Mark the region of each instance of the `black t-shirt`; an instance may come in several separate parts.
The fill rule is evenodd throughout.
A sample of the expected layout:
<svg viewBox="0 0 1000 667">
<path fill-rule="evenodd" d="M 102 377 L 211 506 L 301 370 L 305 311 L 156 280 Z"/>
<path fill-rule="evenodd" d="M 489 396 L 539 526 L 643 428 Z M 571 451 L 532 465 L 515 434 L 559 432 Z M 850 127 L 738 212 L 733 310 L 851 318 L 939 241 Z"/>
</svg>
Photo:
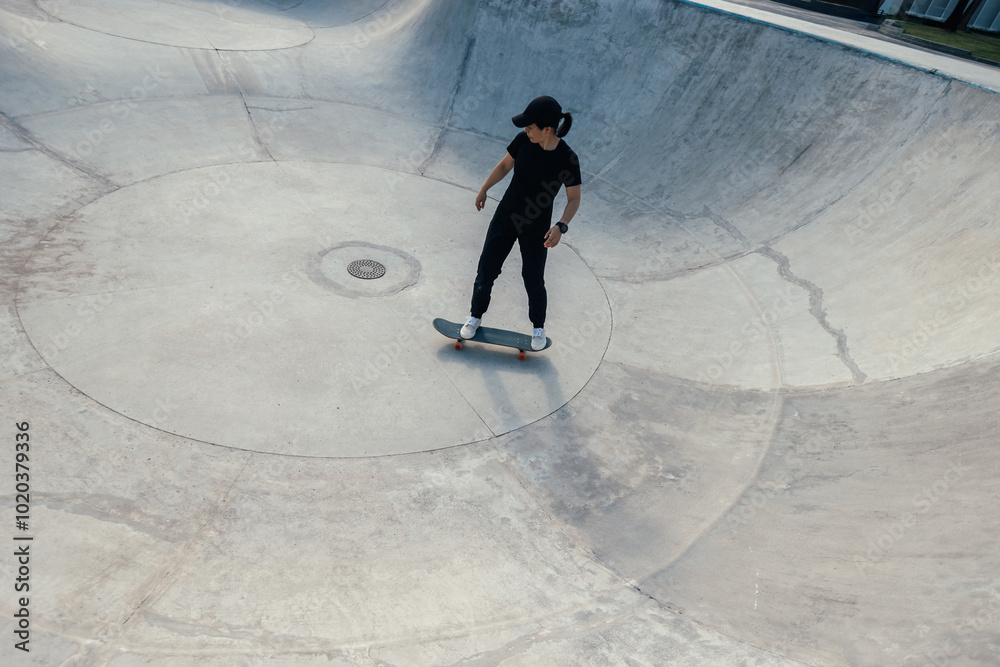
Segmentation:
<svg viewBox="0 0 1000 667">
<path fill-rule="evenodd" d="M 547 151 L 529 140 L 526 134 L 521 131 L 508 146 L 507 151 L 514 159 L 515 163 L 511 182 L 498 207 L 496 215 L 506 217 L 515 227 L 519 235 L 523 232 L 542 234 L 550 228 L 553 202 L 561 186 L 573 186 L 582 184 L 578 156 L 562 139 L 552 151 Z"/>
</svg>

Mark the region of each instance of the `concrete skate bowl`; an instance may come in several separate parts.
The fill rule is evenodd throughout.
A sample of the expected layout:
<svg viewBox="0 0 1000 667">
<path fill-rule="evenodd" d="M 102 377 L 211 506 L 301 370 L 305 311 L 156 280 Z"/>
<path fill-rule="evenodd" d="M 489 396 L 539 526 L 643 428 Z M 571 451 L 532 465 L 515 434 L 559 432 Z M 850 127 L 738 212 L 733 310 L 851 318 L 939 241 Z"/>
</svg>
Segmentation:
<svg viewBox="0 0 1000 667">
<path fill-rule="evenodd" d="M 708 8 L 674 2 L 390 2 L 340 21 L 262 4 L 240 4 L 240 22 L 282 30 L 242 31 L 224 16 L 211 29 L 235 38 L 229 49 L 134 36 L 145 29 L 126 14 L 111 35 L 20 2 L 0 11 L 10 42 L 1 67 L 20 93 L 2 99 L 7 211 L 15 262 L 4 268 L 5 299 L 17 315 L 3 400 L 54 422 L 46 504 L 49 545 L 74 556 L 50 582 L 36 630 L 57 664 L 450 664 L 853 665 L 996 664 L 1000 605 L 995 535 L 1000 237 L 994 229 L 1000 76 L 975 69 L 975 85 L 856 48 Z M 584 205 L 550 260 L 552 354 L 523 362 L 470 346 L 459 353 L 429 327 L 433 315 L 461 317 L 487 218 L 471 209 L 474 194 L 514 134 L 509 118 L 537 94 L 554 95 L 576 119 L 567 141 L 582 156 Z M 322 267 L 346 249 L 364 249 L 399 280 L 375 295 L 334 283 Z M 524 308 L 514 253 L 498 287 L 492 321 L 517 327 Z M 183 20 L 157 2 L 168 34 L 185 33 Z M 385 329 L 398 334 L 371 353 L 364 343 Z"/>
</svg>

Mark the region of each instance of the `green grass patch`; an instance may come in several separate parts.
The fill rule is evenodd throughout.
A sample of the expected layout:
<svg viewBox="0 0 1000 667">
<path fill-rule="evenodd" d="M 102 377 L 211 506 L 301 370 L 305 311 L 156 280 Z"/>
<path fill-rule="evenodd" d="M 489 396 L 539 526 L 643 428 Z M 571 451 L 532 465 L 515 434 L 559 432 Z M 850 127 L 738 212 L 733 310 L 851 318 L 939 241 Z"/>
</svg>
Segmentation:
<svg viewBox="0 0 1000 667">
<path fill-rule="evenodd" d="M 951 33 L 941 28 L 908 21 L 900 21 L 906 33 L 912 36 L 970 51 L 975 56 L 1000 63 L 1000 36 L 994 36 L 977 33 L 963 32 Z"/>
</svg>

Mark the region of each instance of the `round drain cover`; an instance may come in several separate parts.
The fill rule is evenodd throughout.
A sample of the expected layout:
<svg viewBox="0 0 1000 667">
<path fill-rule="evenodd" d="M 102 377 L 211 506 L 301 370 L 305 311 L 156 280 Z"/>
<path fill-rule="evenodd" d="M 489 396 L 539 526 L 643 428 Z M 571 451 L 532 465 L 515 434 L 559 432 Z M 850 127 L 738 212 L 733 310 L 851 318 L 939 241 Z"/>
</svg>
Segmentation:
<svg viewBox="0 0 1000 667">
<path fill-rule="evenodd" d="M 347 268 L 348 272 L 353 276 L 363 279 L 375 279 L 380 278 L 385 275 L 386 270 L 384 265 L 374 260 L 364 259 L 366 260 L 357 260 L 350 263 Z"/>
</svg>

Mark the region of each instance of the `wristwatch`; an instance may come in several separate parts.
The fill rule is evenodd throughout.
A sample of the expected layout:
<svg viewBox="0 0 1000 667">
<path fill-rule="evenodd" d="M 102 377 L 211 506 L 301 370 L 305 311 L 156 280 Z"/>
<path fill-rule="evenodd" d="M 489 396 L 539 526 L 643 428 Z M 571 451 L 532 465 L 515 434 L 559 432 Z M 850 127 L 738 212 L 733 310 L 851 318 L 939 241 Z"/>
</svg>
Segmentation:
<svg viewBox="0 0 1000 667">
<path fill-rule="evenodd" d="M 559 229 L 561 233 L 562 234 L 566 234 L 568 230 L 568 226 L 566 223 L 562 222 L 557 222 L 556 225 Z"/>
</svg>

